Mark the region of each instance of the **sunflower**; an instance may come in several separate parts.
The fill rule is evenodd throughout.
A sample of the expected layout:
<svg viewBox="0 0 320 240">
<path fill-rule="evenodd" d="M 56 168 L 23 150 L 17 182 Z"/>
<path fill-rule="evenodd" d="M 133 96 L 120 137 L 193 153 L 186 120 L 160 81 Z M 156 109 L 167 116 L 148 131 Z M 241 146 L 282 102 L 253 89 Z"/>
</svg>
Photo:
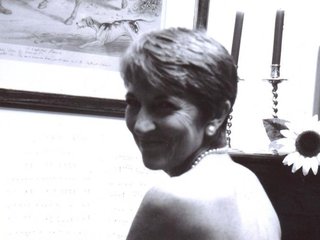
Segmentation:
<svg viewBox="0 0 320 240">
<path fill-rule="evenodd" d="M 283 162 L 284 165 L 292 166 L 292 172 L 294 173 L 302 167 L 302 172 L 305 177 L 311 169 L 314 175 L 316 175 L 318 171 L 318 167 L 320 164 L 320 123 L 317 114 L 310 119 L 303 122 L 295 123 L 286 122 L 285 124 L 288 129 L 281 130 L 280 132 L 283 138 L 278 139 L 271 142 L 269 147 L 273 152 L 282 153 L 288 153 Z"/>
</svg>

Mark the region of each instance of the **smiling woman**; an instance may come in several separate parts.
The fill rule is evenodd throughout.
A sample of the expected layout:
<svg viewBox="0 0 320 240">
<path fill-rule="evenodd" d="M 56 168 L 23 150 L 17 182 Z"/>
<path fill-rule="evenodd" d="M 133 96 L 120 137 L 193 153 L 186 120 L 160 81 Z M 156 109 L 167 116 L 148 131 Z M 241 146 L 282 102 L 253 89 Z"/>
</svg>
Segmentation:
<svg viewBox="0 0 320 240">
<path fill-rule="evenodd" d="M 226 144 L 226 123 L 237 94 L 237 70 L 232 58 L 222 45 L 206 35 L 204 31 L 179 28 L 171 28 L 145 34 L 131 45 L 123 57 L 121 64 L 121 73 L 127 89 L 126 100 L 126 123 L 141 153 L 144 164 L 148 169 L 165 171 L 171 178 L 152 188 L 146 193 L 128 235 L 127 240 L 144 239 L 195 239 L 199 240 L 210 239 L 280 239 L 281 232 L 278 218 L 264 190 L 256 176 L 246 168 L 234 162 L 228 154 Z"/>
<path fill-rule="evenodd" d="M 155 170 L 162 169 L 172 176 L 181 174 L 181 167 L 184 163 L 185 159 L 195 152 L 200 145 L 204 134 L 202 127 L 202 123 L 199 112 L 197 107 L 187 100 L 173 96 L 169 96 L 165 93 L 145 84 L 129 84 L 128 87 L 127 101 L 128 105 L 126 118 L 128 128 L 132 133 L 137 144 L 141 152 L 145 166 Z"/>
</svg>

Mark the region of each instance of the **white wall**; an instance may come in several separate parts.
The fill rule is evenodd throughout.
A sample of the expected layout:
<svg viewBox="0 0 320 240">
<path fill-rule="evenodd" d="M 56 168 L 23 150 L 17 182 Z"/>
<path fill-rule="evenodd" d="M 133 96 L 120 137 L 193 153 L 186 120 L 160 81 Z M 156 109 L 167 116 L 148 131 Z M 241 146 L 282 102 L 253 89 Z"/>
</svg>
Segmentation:
<svg viewBox="0 0 320 240">
<path fill-rule="evenodd" d="M 129 134 L 123 120 L 63 114 L 47 114 L 29 111 L 18 111 L 0 108 L 0 144 L 1 148 L 0 165 L 0 240 L 45 240 L 49 239 L 66 240 L 100 240 L 104 239 L 117 240 L 124 239 L 136 211 L 145 192 L 152 184 L 166 176 L 158 172 L 147 171 L 143 166 L 133 140 Z"/>
</svg>

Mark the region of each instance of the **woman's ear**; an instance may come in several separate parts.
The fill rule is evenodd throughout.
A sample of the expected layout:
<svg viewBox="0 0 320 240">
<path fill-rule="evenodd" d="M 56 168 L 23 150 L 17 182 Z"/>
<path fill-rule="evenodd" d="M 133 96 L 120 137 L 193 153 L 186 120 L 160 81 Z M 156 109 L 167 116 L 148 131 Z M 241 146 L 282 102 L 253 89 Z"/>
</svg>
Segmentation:
<svg viewBox="0 0 320 240">
<path fill-rule="evenodd" d="M 213 136 L 215 133 L 220 127 L 228 116 L 230 112 L 231 108 L 231 104 L 229 100 L 226 100 L 225 102 L 220 105 L 220 115 L 209 121 L 206 127 L 206 129 L 205 131 L 207 136 Z"/>
</svg>

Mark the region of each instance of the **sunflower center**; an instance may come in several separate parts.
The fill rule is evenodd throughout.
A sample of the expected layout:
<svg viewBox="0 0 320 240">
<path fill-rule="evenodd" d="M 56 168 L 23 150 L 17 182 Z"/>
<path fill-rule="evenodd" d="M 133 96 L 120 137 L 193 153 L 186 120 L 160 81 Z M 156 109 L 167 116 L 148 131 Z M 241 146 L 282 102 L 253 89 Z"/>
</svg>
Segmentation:
<svg viewBox="0 0 320 240">
<path fill-rule="evenodd" d="M 318 155 L 320 152 L 320 136 L 317 132 L 313 131 L 305 131 L 298 135 L 298 136 L 295 143 L 296 148 L 298 152 L 302 155 L 306 157 L 312 157 Z"/>
</svg>

